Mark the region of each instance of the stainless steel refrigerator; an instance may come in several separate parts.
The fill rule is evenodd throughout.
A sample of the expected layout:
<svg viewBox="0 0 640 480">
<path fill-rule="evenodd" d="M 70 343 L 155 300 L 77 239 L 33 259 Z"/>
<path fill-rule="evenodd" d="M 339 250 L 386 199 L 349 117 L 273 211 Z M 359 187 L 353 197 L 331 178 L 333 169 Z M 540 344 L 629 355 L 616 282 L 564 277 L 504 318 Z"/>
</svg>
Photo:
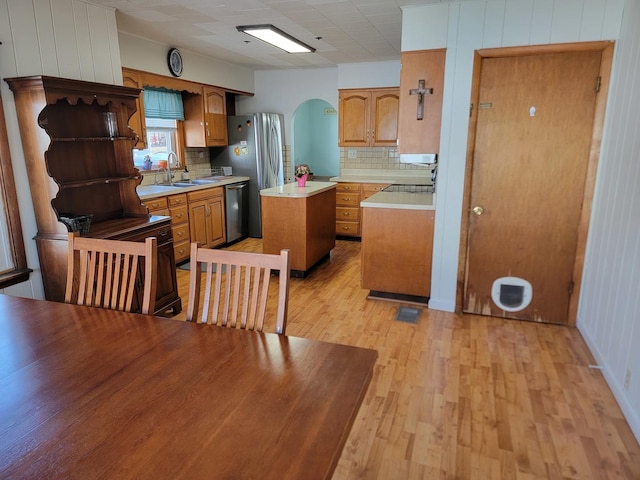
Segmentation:
<svg viewBox="0 0 640 480">
<path fill-rule="evenodd" d="M 249 215 L 248 234 L 252 237 L 260 238 L 262 234 L 260 190 L 284 184 L 283 159 L 283 142 L 284 118 L 282 114 L 266 113 L 257 113 L 228 117 L 228 147 L 211 150 L 211 163 L 213 167 L 231 166 L 233 176 L 249 176 Z"/>
</svg>

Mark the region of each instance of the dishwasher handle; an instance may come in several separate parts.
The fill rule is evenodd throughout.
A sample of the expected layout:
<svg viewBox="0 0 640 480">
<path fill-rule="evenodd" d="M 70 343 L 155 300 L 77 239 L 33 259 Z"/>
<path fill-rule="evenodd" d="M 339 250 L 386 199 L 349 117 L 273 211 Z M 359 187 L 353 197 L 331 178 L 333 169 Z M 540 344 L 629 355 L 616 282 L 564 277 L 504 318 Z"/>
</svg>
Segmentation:
<svg viewBox="0 0 640 480">
<path fill-rule="evenodd" d="M 245 183 L 241 184 L 237 184 L 239 185 L 234 184 L 230 185 L 227 185 L 226 188 L 230 190 L 239 190 L 245 188 L 248 184 L 249 183 Z"/>
</svg>

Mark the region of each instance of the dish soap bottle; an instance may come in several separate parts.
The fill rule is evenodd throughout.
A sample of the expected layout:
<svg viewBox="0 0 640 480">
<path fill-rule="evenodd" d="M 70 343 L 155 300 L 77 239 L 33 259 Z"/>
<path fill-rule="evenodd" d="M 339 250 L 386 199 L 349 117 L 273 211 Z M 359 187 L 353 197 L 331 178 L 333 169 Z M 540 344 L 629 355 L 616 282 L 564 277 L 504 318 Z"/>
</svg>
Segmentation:
<svg viewBox="0 0 640 480">
<path fill-rule="evenodd" d="M 188 180 L 190 179 L 190 175 L 187 167 L 185 164 L 184 170 L 182 173 L 182 180 Z"/>
</svg>

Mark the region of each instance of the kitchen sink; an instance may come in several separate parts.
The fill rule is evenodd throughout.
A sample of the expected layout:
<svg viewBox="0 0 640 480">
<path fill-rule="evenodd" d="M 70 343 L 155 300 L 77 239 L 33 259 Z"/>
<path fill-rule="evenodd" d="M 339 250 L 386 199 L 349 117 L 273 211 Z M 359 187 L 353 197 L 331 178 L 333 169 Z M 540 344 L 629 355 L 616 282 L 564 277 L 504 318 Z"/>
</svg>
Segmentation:
<svg viewBox="0 0 640 480">
<path fill-rule="evenodd" d="M 202 178 L 198 179 L 194 179 L 190 181 L 193 183 L 198 184 L 203 184 L 216 183 L 220 181 L 219 179 L 209 178 Z"/>
<path fill-rule="evenodd" d="M 171 184 L 174 186 L 179 187 L 188 187 L 206 184 L 210 184 L 219 182 L 219 180 L 209 179 L 192 179 L 194 180 L 175 181 Z"/>
<path fill-rule="evenodd" d="M 176 187 L 182 187 L 182 188 L 186 187 L 190 187 L 198 185 L 199 184 L 189 181 L 179 181 L 177 182 L 173 182 L 172 185 Z"/>
</svg>

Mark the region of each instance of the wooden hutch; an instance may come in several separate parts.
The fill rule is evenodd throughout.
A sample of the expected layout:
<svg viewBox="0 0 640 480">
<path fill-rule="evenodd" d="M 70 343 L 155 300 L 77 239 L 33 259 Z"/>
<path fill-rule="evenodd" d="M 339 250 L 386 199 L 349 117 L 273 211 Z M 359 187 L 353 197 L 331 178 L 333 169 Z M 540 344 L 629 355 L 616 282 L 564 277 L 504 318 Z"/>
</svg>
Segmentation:
<svg viewBox="0 0 640 480">
<path fill-rule="evenodd" d="M 67 226 L 60 221 L 60 217 L 92 215 L 87 237 L 140 241 L 149 236 L 158 238 L 158 282 L 155 313 L 159 314 L 171 309 L 177 314 L 181 309 L 181 300 L 178 295 L 170 217 L 150 215 L 135 191 L 142 178 L 132 159 L 132 149 L 138 140 L 137 134 L 129 128 L 128 121 L 136 111 L 136 101 L 140 93 L 140 89 L 44 76 L 5 79 L 14 95 L 38 232 L 35 238 L 38 251 L 46 299 L 56 301 L 64 301 L 67 261 Z M 106 116 L 109 111 L 115 114 L 116 132 L 109 133 Z"/>
</svg>

